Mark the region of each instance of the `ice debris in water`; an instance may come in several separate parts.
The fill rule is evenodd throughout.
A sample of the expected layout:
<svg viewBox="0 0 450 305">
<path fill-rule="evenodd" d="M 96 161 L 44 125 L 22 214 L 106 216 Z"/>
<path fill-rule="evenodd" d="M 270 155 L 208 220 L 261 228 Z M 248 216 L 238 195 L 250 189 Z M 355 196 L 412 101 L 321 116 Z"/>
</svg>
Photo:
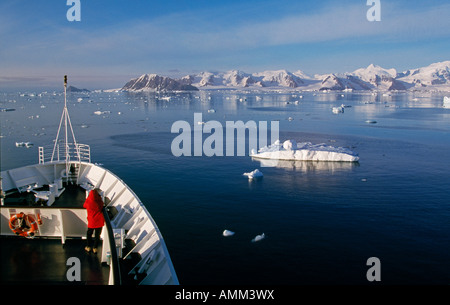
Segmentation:
<svg viewBox="0 0 450 305">
<path fill-rule="evenodd" d="M 228 237 L 228 236 L 232 236 L 236 233 L 235 232 L 225 229 L 223 232 L 223 236 Z"/>
<path fill-rule="evenodd" d="M 250 156 L 254 158 L 267 159 L 301 161 L 325 161 L 348 162 L 356 162 L 360 160 L 358 154 L 346 148 L 330 146 L 323 143 L 315 145 L 309 142 L 296 143 L 294 140 L 286 140 L 282 145 L 278 139 L 274 144 L 262 148 L 258 151 L 252 150 Z"/>
<path fill-rule="evenodd" d="M 450 97 L 444 96 L 443 101 L 443 107 L 446 108 L 450 108 Z"/>
<path fill-rule="evenodd" d="M 257 235 L 256 237 L 252 239 L 252 242 L 257 242 L 263 240 L 265 238 L 265 234 L 263 232 L 261 235 Z"/>
<path fill-rule="evenodd" d="M 263 173 L 261 172 L 257 169 L 256 169 L 253 171 L 248 173 L 244 173 L 243 175 L 248 177 L 250 179 L 256 179 L 261 178 L 263 177 Z"/>
<path fill-rule="evenodd" d="M 109 114 L 112 112 L 108 111 L 95 111 L 94 114 L 98 115 Z"/>
<path fill-rule="evenodd" d="M 15 143 L 16 147 L 24 147 L 29 148 L 33 146 L 34 144 L 30 142 L 17 142 Z"/>
<path fill-rule="evenodd" d="M 342 106 L 338 106 L 340 107 L 334 107 L 333 106 L 332 111 L 334 114 L 343 113 L 344 113 L 344 107 Z"/>
</svg>

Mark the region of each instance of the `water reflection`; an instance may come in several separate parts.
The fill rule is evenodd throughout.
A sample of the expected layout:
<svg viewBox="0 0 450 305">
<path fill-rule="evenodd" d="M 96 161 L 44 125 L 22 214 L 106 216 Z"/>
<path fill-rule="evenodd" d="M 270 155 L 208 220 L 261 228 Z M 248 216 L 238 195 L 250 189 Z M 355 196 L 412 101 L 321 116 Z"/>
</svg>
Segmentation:
<svg viewBox="0 0 450 305">
<path fill-rule="evenodd" d="M 259 161 L 262 168 L 263 167 L 272 167 L 281 168 L 286 170 L 306 173 L 317 172 L 329 172 L 333 173 L 339 171 L 349 171 L 359 166 L 359 162 L 338 162 L 316 161 L 296 161 L 282 160 L 264 159 L 260 159 L 252 158 L 252 161 Z"/>
</svg>

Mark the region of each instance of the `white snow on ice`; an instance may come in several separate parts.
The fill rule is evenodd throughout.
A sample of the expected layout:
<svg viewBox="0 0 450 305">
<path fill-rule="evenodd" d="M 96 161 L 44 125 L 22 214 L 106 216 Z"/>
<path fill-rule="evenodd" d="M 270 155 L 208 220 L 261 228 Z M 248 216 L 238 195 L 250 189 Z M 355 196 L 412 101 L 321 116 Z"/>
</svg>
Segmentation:
<svg viewBox="0 0 450 305">
<path fill-rule="evenodd" d="M 257 235 L 256 237 L 252 239 L 252 242 L 257 242 L 263 240 L 265 238 L 265 234 L 263 232 L 261 235 Z"/>
<path fill-rule="evenodd" d="M 443 107 L 446 108 L 450 108 L 450 97 L 444 96 L 443 101 Z"/>
<path fill-rule="evenodd" d="M 254 158 L 283 160 L 304 161 L 325 161 L 348 162 L 355 162 L 359 161 L 358 154 L 346 148 L 340 147 L 335 147 L 324 144 L 324 143 L 315 145 L 309 142 L 297 143 L 293 140 L 288 140 L 281 144 L 278 140 L 273 144 L 262 148 L 257 152 L 253 149 L 250 156 Z"/>
<path fill-rule="evenodd" d="M 255 179 L 262 178 L 263 176 L 262 172 L 261 172 L 257 169 L 256 169 L 253 171 L 248 173 L 244 173 L 243 175 L 248 177 L 250 179 Z"/>
<path fill-rule="evenodd" d="M 232 236 L 236 233 L 235 232 L 225 229 L 223 232 L 223 236 L 228 237 L 228 236 Z"/>
</svg>

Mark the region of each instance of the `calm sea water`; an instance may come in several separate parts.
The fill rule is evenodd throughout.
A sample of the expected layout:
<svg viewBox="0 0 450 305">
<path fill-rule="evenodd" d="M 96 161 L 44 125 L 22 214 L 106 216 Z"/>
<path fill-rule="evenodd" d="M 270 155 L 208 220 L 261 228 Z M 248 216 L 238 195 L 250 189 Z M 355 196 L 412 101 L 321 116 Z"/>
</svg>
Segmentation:
<svg viewBox="0 0 450 305">
<path fill-rule="evenodd" d="M 450 284 L 450 110 L 442 107 L 443 95 L 422 93 L 393 93 L 389 95 L 365 93 L 341 93 L 226 91 L 202 91 L 193 93 L 157 95 L 153 94 L 97 93 L 69 95 L 69 109 L 78 142 L 90 144 L 93 162 L 101 163 L 122 178 L 136 193 L 145 204 L 160 228 L 166 242 L 181 284 L 366 284 L 367 259 L 374 256 L 381 260 L 381 284 Z M 172 141 L 177 135 L 169 131 L 176 120 L 184 120 L 194 126 L 194 113 L 203 113 L 203 121 L 216 120 L 225 125 L 225 121 L 279 121 L 281 140 L 291 139 L 347 147 L 360 154 L 360 162 L 355 164 L 316 162 L 282 162 L 276 167 L 262 167 L 260 162 L 247 157 L 174 157 L 170 149 Z M 0 93 L 0 107 L 16 109 L 1 113 L 1 170 L 37 163 L 38 146 L 50 144 L 55 137 L 63 105 L 61 93 L 30 94 Z M 242 174 L 259 168 L 265 176 L 259 181 L 250 181 Z M 15 141 L 33 141 L 34 147 L 28 149 L 15 147 Z M 344 113 L 332 114 L 331 107 L 347 104 Z M 252 244 L 252 238 L 264 232 L 267 238 Z M 233 237 L 223 237 L 222 232 L 226 229 L 236 232 Z M 95 115 L 94 111 L 108 111 L 102 115 Z M 170 96 L 170 100 L 160 98 Z"/>
</svg>

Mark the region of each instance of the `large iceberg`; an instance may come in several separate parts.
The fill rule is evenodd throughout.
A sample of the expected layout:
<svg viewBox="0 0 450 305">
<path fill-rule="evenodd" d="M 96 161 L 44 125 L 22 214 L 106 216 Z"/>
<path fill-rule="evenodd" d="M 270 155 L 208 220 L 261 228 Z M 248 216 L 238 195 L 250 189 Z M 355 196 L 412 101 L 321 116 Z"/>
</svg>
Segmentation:
<svg viewBox="0 0 450 305">
<path fill-rule="evenodd" d="M 253 149 L 250 156 L 254 158 L 265 159 L 283 160 L 304 161 L 324 161 L 347 162 L 356 162 L 360 160 L 358 154 L 346 148 L 340 147 L 335 147 L 324 144 L 313 144 L 309 142 L 297 143 L 293 140 L 287 140 L 281 144 L 278 140 L 273 144 L 262 148 L 257 152 Z"/>
</svg>

